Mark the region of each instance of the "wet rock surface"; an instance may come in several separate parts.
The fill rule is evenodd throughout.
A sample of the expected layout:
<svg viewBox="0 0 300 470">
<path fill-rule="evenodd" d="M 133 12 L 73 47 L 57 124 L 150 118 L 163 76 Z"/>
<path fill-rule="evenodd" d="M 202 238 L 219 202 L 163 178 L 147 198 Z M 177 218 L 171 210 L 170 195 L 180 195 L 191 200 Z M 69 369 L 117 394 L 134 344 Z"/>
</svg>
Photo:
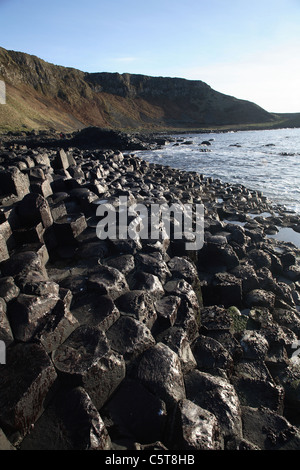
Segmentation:
<svg viewBox="0 0 300 470">
<path fill-rule="evenodd" d="M 148 163 L 135 155 L 133 151 L 165 144 L 164 138 L 127 135 L 88 129 L 77 136 L 57 142 L 34 140 L 34 144 L 7 142 L 0 152 L 0 339 L 6 350 L 0 365 L 0 449 L 100 450 L 127 449 L 193 450 L 300 449 L 300 369 L 298 355 L 300 328 L 300 251 L 291 243 L 280 242 L 269 236 L 281 227 L 300 227 L 299 217 L 271 204 L 262 194 L 238 185 L 231 185 L 196 174 Z M 171 218 L 171 236 L 152 239 L 149 232 L 139 238 L 97 237 L 97 225 L 105 217 L 100 207 L 108 203 L 115 209 L 124 196 L 129 204 L 140 204 L 149 211 L 152 204 L 197 203 L 204 205 L 204 245 L 198 250 L 188 249 L 191 233 L 180 239 L 172 236 L 178 228 L 178 220 Z M 138 222 L 133 212 L 128 215 L 126 226 L 159 229 L 159 222 L 149 220 L 142 211 Z M 112 234 L 124 216 L 118 211 L 114 222 L 105 228 Z"/>
</svg>

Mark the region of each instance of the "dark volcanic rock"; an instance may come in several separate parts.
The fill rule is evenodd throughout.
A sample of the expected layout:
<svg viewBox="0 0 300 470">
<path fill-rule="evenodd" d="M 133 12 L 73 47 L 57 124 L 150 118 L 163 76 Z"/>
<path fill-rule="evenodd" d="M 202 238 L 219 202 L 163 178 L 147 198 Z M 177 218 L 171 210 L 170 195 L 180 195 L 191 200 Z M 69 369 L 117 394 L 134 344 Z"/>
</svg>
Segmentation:
<svg viewBox="0 0 300 470">
<path fill-rule="evenodd" d="M 133 275 L 129 281 L 129 284 L 132 290 L 143 290 L 149 293 L 154 300 L 163 296 L 164 294 L 164 289 L 159 277 L 151 273 L 139 271 L 136 271 Z"/>
<path fill-rule="evenodd" d="M 257 289 L 250 291 L 247 295 L 245 300 L 248 307 L 255 307 L 255 306 L 271 308 L 274 307 L 275 301 L 275 294 L 271 292 L 268 292 L 262 289 Z"/>
<path fill-rule="evenodd" d="M 88 278 L 87 285 L 88 290 L 97 292 L 102 295 L 108 295 L 114 300 L 124 294 L 129 288 L 126 279 L 122 273 L 116 269 L 108 266 L 99 266 L 95 272 Z"/>
<path fill-rule="evenodd" d="M 73 314 L 81 325 L 85 324 L 96 327 L 104 331 L 108 330 L 120 316 L 120 313 L 111 297 L 107 295 L 100 295 L 97 293 L 85 293 L 83 292 L 78 295 L 72 306 L 72 312 Z"/>
<path fill-rule="evenodd" d="M 165 402 L 168 408 L 174 407 L 177 402 L 185 397 L 185 390 L 183 376 L 180 361 L 176 353 L 163 343 L 158 343 L 146 351 L 139 362 L 136 374 L 137 379 L 141 381 L 141 383 L 153 393 Z"/>
<path fill-rule="evenodd" d="M 11 167 L 0 171 L 0 179 L 1 195 L 12 195 L 20 199 L 22 199 L 25 195 L 29 193 L 30 189 L 30 184 L 28 176 L 23 173 L 16 167 Z"/>
<path fill-rule="evenodd" d="M 295 246 L 269 237 L 279 226 L 298 227 L 300 218 L 279 207 L 274 208 L 262 194 L 239 185 L 232 185 L 198 174 L 147 162 L 133 154 L 124 154 L 120 151 L 163 145 L 174 138 L 135 135 L 92 128 L 68 136 L 28 136 L 27 145 L 7 136 L 1 149 L 0 246 L 0 345 L 1 349 L 0 390 L 0 448 L 55 450 L 134 450 L 169 451 L 279 449 L 298 448 L 300 380 L 298 341 L 300 334 L 299 310 L 300 304 L 299 251 Z M 108 202 L 116 209 L 116 225 L 120 219 L 119 196 L 126 196 L 129 204 L 145 204 L 148 216 L 154 204 L 204 203 L 204 246 L 197 251 L 186 245 L 196 234 L 186 233 L 180 240 L 173 237 L 178 221 L 172 216 L 170 236 L 132 238 L 98 239 L 99 207 Z M 251 217 L 264 212 L 279 215 Z M 136 217 L 128 213 L 128 223 Z M 152 228 L 149 219 L 145 227 Z"/>
<path fill-rule="evenodd" d="M 34 427 L 21 443 L 20 450 L 111 450 L 111 441 L 103 421 L 86 391 L 81 387 L 75 387 L 77 388 L 63 389 L 57 394 L 39 420 L 36 422 Z"/>
<path fill-rule="evenodd" d="M 57 413 L 62 422 L 65 429 L 73 450 L 111 450 L 111 441 L 103 421 L 87 392 L 83 388 L 79 387 L 61 394 L 57 397 L 56 402 Z"/>
<path fill-rule="evenodd" d="M 26 227 L 30 227 L 37 223 L 42 222 L 43 226 L 45 229 L 52 225 L 53 219 L 51 212 L 50 207 L 46 199 L 42 195 L 34 193 L 30 193 L 25 196 L 22 200 L 18 206 L 17 211 L 18 215 L 20 219 L 20 223 L 26 226 Z"/>
<path fill-rule="evenodd" d="M 2 272 L 5 277 L 9 276 L 13 277 L 15 282 L 17 286 L 21 288 L 29 279 L 36 279 L 40 281 L 47 279 L 48 276 L 43 261 L 37 252 L 30 251 L 24 251 L 11 256 L 6 262 L 2 264 Z"/>
<path fill-rule="evenodd" d="M 242 280 L 229 273 L 216 273 L 212 281 L 212 297 L 211 302 L 214 304 L 223 305 L 227 307 L 234 305 L 239 307 L 242 303 Z"/>
<path fill-rule="evenodd" d="M 147 272 L 154 275 L 158 277 L 163 284 L 167 278 L 171 277 L 171 274 L 161 254 L 156 252 L 155 254 L 151 254 L 147 255 L 143 254 L 136 255 L 136 264 L 137 268 L 141 271 Z"/>
<path fill-rule="evenodd" d="M 200 451 L 207 450 L 219 450 L 223 449 L 223 444 L 221 436 L 221 431 L 216 417 L 211 413 L 189 400 L 185 399 L 178 403 L 172 424 L 171 435 L 168 440 L 171 449 L 182 450 L 196 450 Z"/>
<path fill-rule="evenodd" d="M 83 214 L 69 214 L 56 219 L 53 225 L 55 235 L 59 245 L 67 245 L 76 243 L 77 237 L 86 229 L 87 225 L 86 220 Z"/>
<path fill-rule="evenodd" d="M 149 329 L 145 325 L 145 324 L 127 315 L 123 315 L 113 324 L 107 332 L 107 338 L 109 339 L 112 349 L 116 351 L 123 356 L 125 360 L 132 360 L 142 353 L 151 346 L 155 345 L 155 341 Z"/>
<path fill-rule="evenodd" d="M 121 150 L 144 150 L 147 148 L 145 144 L 137 139 L 136 140 L 129 135 L 121 132 L 116 132 L 112 130 L 103 129 L 96 127 L 89 127 L 82 130 L 76 135 L 73 138 L 70 142 L 71 145 L 76 147 L 83 148 L 101 148 Z"/>
<path fill-rule="evenodd" d="M 105 263 L 109 266 L 119 270 L 122 274 L 126 276 L 128 274 L 135 268 L 135 261 L 133 255 L 129 254 L 125 255 L 123 255 L 113 258 L 106 260 Z"/>
<path fill-rule="evenodd" d="M 1 366 L 0 375 L 0 424 L 2 428 L 10 438 L 12 442 L 18 443 L 28 432 L 43 412 L 47 396 L 57 377 L 54 367 L 45 351 L 43 347 L 37 344 L 22 344 L 20 343 L 8 348 L 6 366 Z"/>
<path fill-rule="evenodd" d="M 179 327 L 171 327 L 163 332 L 156 338 L 157 342 L 161 342 L 165 344 L 177 354 L 180 360 L 182 372 L 185 374 L 190 370 L 196 367 L 197 364 L 192 352 L 188 336 L 184 329 Z"/>
<path fill-rule="evenodd" d="M 206 331 L 230 331 L 232 327 L 233 323 L 232 318 L 229 312 L 222 307 L 214 306 L 209 306 L 211 307 L 206 307 L 201 310 L 201 327 Z"/>
<path fill-rule="evenodd" d="M 140 290 L 132 290 L 126 293 L 121 296 L 116 300 L 116 304 L 120 311 L 129 315 L 131 315 L 138 320 L 144 323 L 147 327 L 151 329 L 157 317 L 157 315 L 152 297 L 146 291 Z"/>
<path fill-rule="evenodd" d="M 256 445 L 261 450 L 295 450 L 299 449 L 300 441 L 299 429 L 293 426 L 282 416 L 265 408 L 242 407 L 242 416 L 244 435 L 246 439 Z"/>
<path fill-rule="evenodd" d="M 235 372 L 231 380 L 242 406 L 250 406 L 255 408 L 265 407 L 281 414 L 283 412 L 284 396 L 284 391 L 282 386 L 276 385 L 271 375 L 264 362 L 245 359 L 238 364 L 235 369 Z"/>
<path fill-rule="evenodd" d="M 242 425 L 240 403 L 233 386 L 228 381 L 221 378 L 213 376 L 207 373 L 194 370 L 185 376 L 185 382 L 187 398 L 199 406 L 211 412 L 217 418 L 220 425 L 223 437 L 228 439 L 233 437 L 238 438 L 242 437 Z"/>
<path fill-rule="evenodd" d="M 208 372 L 213 375 L 218 375 L 226 377 L 232 375 L 233 364 L 233 360 L 229 353 L 223 345 L 213 338 L 208 337 L 201 335 L 192 343 L 192 351 L 197 365 L 197 369 L 202 370 L 200 371 Z"/>
<path fill-rule="evenodd" d="M 168 267 L 171 273 L 174 278 L 182 278 L 186 280 L 187 282 L 193 286 L 197 279 L 197 270 L 193 263 L 189 260 L 185 258 L 181 257 L 174 257 L 168 262 Z"/>
<path fill-rule="evenodd" d="M 8 315 L 12 330 L 15 339 L 25 342 L 30 340 L 43 329 L 47 322 L 48 318 L 55 307 L 59 299 L 58 297 L 49 295 L 41 296 L 37 296 L 22 294 L 20 294 L 16 300 L 9 306 Z"/>
<path fill-rule="evenodd" d="M 168 415 L 165 403 L 158 397 L 145 388 L 140 382 L 132 379 L 125 379 L 116 392 L 103 408 L 103 412 L 107 419 L 105 419 L 113 422 L 113 426 L 116 430 L 112 429 L 111 434 L 116 439 L 123 435 L 124 436 L 142 444 L 147 444 L 163 440 Z"/>
<path fill-rule="evenodd" d="M 75 386 L 83 386 L 98 410 L 102 407 L 125 377 L 125 363 L 123 357 L 115 353 L 110 349 L 109 344 L 105 335 L 100 329 L 84 325 L 77 328 L 66 340 L 60 347 L 53 352 L 52 357 L 55 366 L 63 380 L 68 384 Z"/>
<path fill-rule="evenodd" d="M 177 319 L 177 313 L 179 309 L 181 301 L 180 297 L 171 295 L 160 298 L 155 302 L 155 306 L 157 314 L 158 321 L 158 325 L 162 327 L 162 329 L 167 328 L 174 325 Z"/>
</svg>

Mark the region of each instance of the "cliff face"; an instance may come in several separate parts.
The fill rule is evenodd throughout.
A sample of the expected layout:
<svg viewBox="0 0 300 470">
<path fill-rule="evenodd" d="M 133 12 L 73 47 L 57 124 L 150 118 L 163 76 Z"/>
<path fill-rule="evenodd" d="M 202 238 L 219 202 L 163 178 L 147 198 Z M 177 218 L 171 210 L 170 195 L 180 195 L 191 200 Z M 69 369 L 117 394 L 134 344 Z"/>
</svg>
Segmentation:
<svg viewBox="0 0 300 470">
<path fill-rule="evenodd" d="M 177 78 L 149 77 L 150 76 L 112 73 L 87 73 L 74 69 L 50 64 L 34 56 L 0 48 L 0 79 L 5 81 L 7 93 L 7 104 L 0 107 L 0 130 L 37 128 L 43 129 L 51 127 L 61 130 L 72 130 L 92 125 L 102 127 L 125 129 L 125 128 L 142 129 L 193 129 L 207 126 L 264 123 L 274 120 L 274 116 L 253 103 L 219 93 L 202 81 L 193 81 Z"/>
</svg>

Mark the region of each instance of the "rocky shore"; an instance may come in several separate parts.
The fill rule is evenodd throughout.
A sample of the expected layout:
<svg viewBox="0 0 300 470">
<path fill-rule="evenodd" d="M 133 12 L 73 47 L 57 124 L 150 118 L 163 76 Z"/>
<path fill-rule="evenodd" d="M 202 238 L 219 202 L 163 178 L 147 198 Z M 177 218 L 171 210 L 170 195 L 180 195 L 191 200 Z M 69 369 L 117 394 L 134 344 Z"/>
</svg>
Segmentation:
<svg viewBox="0 0 300 470">
<path fill-rule="evenodd" d="M 262 194 L 239 185 L 231 185 L 199 175 L 148 163 L 135 156 L 129 141 L 117 150 L 106 142 L 73 146 L 74 140 L 66 148 L 15 143 L 4 139 L 0 153 L 0 308 L 0 340 L 5 346 L 5 361 L 0 366 L 0 449 L 43 450 L 218 450 L 300 450 L 300 362 L 298 358 L 298 339 L 300 335 L 300 251 L 292 244 L 278 241 L 270 237 L 281 226 L 300 230 L 299 216 L 273 206 Z M 126 196 L 131 203 L 204 204 L 204 246 L 198 251 L 186 251 L 186 239 L 100 240 L 96 234 L 96 208 L 107 200 L 113 205 L 120 196 Z M 152 140 L 151 145 L 163 145 L 163 139 Z"/>
</svg>

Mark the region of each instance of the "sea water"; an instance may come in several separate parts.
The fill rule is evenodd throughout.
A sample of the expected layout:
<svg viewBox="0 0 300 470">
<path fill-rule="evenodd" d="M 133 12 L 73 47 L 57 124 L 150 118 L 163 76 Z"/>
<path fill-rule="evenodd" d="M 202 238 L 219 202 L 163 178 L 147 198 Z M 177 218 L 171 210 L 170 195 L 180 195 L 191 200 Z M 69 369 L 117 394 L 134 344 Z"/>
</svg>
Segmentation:
<svg viewBox="0 0 300 470">
<path fill-rule="evenodd" d="M 278 130 L 242 131 L 222 133 L 192 134 L 187 134 L 172 136 L 176 140 L 157 150 L 137 152 L 138 156 L 150 162 L 166 165 L 188 171 L 197 171 L 205 176 L 220 180 L 224 182 L 241 184 L 249 189 L 261 191 L 274 205 L 279 204 L 287 209 L 300 214 L 300 129 L 280 129 Z M 209 141 L 210 145 L 201 144 L 204 141 Z"/>
</svg>

